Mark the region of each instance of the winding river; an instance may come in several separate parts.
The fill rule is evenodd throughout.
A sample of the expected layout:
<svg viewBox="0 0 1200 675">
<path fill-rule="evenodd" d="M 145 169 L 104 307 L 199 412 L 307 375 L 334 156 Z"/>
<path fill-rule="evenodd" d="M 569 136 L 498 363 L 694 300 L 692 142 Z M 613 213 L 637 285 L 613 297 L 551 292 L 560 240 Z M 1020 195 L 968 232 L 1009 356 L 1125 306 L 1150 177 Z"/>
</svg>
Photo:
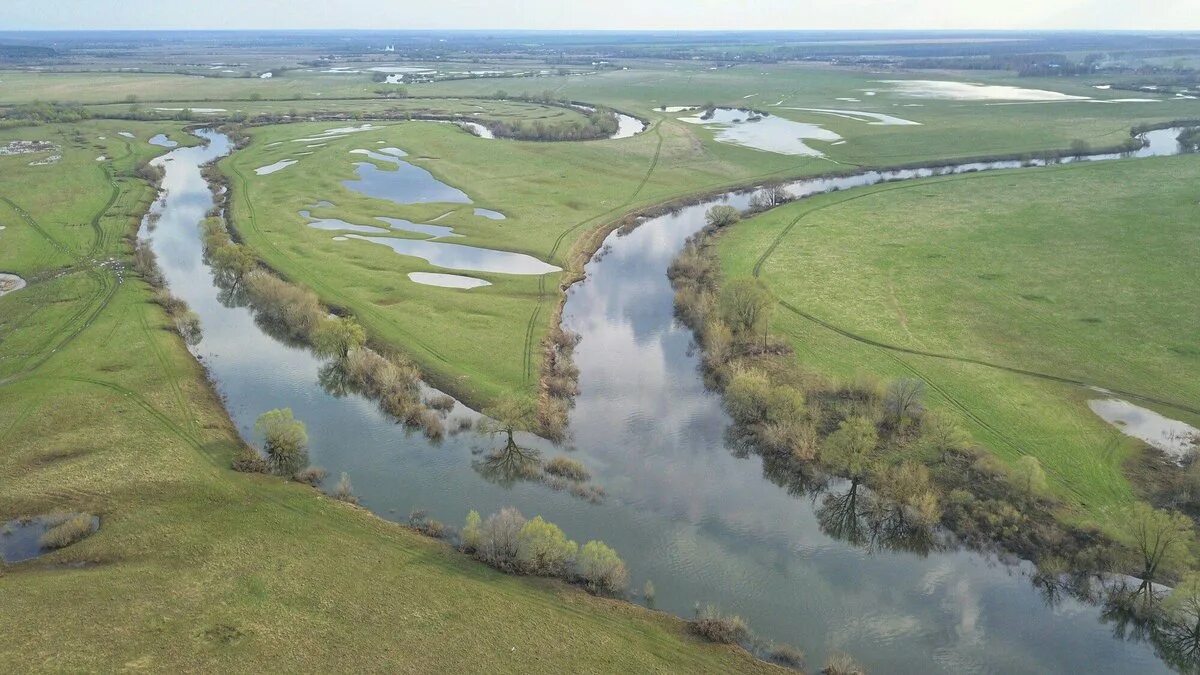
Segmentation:
<svg viewBox="0 0 1200 675">
<path fill-rule="evenodd" d="M 555 522 L 576 540 L 600 538 L 617 548 L 630 566 L 633 590 L 652 579 L 660 608 L 689 617 L 696 603 L 711 603 L 744 616 L 759 635 L 801 647 L 814 671 L 832 650 L 846 650 L 873 672 L 1168 672 L 1148 643 L 1116 638 L 1098 607 L 1063 596 L 1050 601 L 1029 581 L 1030 565 L 1009 565 L 970 551 L 915 553 L 853 545 L 823 533 L 820 521 L 821 499 L 776 485 L 760 459 L 727 444 L 728 421 L 718 396 L 704 389 L 689 331 L 673 320 L 673 293 L 664 272 L 687 238 L 703 226 L 703 213 L 716 202 L 746 207 L 751 194 L 733 194 L 650 220 L 629 234 L 608 236 L 605 254 L 587 263 L 587 278 L 570 290 L 562 322 L 583 337 L 576 353 L 582 392 L 571 415 L 572 444 L 567 450 L 527 437 L 550 457 L 565 453 L 585 463 L 608 496 L 595 505 L 537 483 L 504 483 L 474 468 L 489 441 L 467 432 L 434 444 L 401 428 L 361 397 L 332 395 L 319 384 L 321 361 L 306 350 L 282 344 L 259 329 L 247 308 L 226 306 L 203 260 L 199 224 L 213 203 L 198 166 L 231 151 L 226 136 L 201 130 L 207 145 L 173 150 L 158 161 L 167 170 L 157 226 L 140 233 L 151 242 L 170 287 L 200 315 L 204 336 L 192 349 L 209 370 L 240 432 L 250 440 L 255 417 L 269 408 L 290 407 L 309 427 L 313 464 L 349 475 L 363 504 L 382 517 L 403 521 L 413 509 L 428 509 L 432 516 L 458 525 L 470 508 L 486 514 L 508 505 Z M 798 195 L 920 176 L 1014 166 L 998 163 L 799 181 L 788 188 Z M 449 420 L 477 416 L 457 404 Z"/>
</svg>

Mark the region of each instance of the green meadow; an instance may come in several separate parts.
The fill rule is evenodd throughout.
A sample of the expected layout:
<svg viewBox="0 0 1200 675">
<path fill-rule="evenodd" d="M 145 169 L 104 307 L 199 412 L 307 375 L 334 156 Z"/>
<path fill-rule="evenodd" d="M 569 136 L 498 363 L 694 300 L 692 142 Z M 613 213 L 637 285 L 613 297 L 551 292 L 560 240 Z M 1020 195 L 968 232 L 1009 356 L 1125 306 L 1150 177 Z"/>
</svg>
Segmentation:
<svg viewBox="0 0 1200 675">
<path fill-rule="evenodd" d="M 1110 390 L 1135 393 L 1161 402 L 1131 401 L 1194 425 L 1199 425 L 1200 316 L 1194 309 L 1200 290 L 1194 251 L 1200 250 L 1200 213 L 1195 186 L 1200 176 L 1200 162 L 1193 155 L 936 178 L 816 197 L 771 211 L 731 228 L 718 240 L 721 261 L 728 277 L 757 276 L 779 300 L 771 328 L 789 339 L 802 367 L 847 378 L 862 373 L 926 381 L 929 405 L 954 415 L 976 440 L 1010 464 L 1025 454 L 1038 457 L 1068 518 L 1117 530 L 1136 493 L 1129 477 L 1143 446 L 1092 414 L 1086 401 L 1108 395 L 1048 378 L 1063 378 Z"/>
</svg>

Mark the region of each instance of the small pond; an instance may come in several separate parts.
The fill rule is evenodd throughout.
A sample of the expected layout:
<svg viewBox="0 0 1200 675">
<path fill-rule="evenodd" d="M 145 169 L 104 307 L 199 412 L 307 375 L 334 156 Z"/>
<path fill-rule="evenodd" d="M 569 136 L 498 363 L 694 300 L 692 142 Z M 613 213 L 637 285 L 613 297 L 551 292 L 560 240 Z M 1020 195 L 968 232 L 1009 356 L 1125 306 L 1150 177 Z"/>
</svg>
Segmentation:
<svg viewBox="0 0 1200 675">
<path fill-rule="evenodd" d="M 357 179 L 342 181 L 343 186 L 366 196 L 387 200 L 400 204 L 439 202 L 470 204 L 471 200 L 464 192 L 437 179 L 427 170 L 412 164 L 395 155 L 363 149 L 358 149 L 350 152 L 365 155 L 378 162 L 393 165 L 391 169 L 382 169 L 373 162 L 356 162 Z"/>
<path fill-rule="evenodd" d="M 166 148 L 173 148 L 178 146 L 177 142 L 170 139 L 164 134 L 160 133 L 149 139 L 148 142 L 153 145 Z"/>
</svg>

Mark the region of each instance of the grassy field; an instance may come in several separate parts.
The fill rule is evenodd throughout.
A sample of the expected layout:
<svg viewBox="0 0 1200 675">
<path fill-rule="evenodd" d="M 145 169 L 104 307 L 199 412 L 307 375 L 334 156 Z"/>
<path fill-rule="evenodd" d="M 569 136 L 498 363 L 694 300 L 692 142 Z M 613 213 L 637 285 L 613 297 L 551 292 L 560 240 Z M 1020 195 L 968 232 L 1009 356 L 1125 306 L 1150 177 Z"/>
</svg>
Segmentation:
<svg viewBox="0 0 1200 675">
<path fill-rule="evenodd" d="M 591 231 L 633 209 L 731 182 L 818 171 L 825 163 L 820 160 L 766 154 L 730 145 L 699 145 L 682 123 L 665 122 L 638 136 L 618 141 L 563 143 L 492 141 L 477 138 L 449 125 L 416 122 L 389 125 L 310 149 L 315 154 L 297 157 L 294 139 L 309 137 L 333 126 L 327 123 L 253 128 L 253 144 L 220 164 L 233 181 L 235 226 L 272 268 L 316 290 L 326 302 L 354 311 L 376 338 L 401 347 L 415 358 L 432 381 L 477 405 L 507 391 L 532 391 L 536 384 L 538 345 L 552 322 L 561 274 L 535 276 L 471 273 L 494 284 L 467 292 L 424 286 L 407 280 L 407 272 L 445 270 L 363 241 L 331 242 L 333 233 L 311 229 L 297 212 L 322 199 L 335 204 L 317 213 L 359 224 L 377 224 L 376 215 L 455 227 L 456 243 L 525 253 L 567 269 L 581 267 L 578 242 Z M 340 185 L 355 175 L 353 163 L 363 158 L 348 151 L 389 145 L 406 149 L 412 162 L 470 195 L 474 205 L 438 204 L 403 205 L 362 196 Z M 301 159 L 299 164 L 269 175 L 257 176 L 253 170 L 288 157 Z M 474 206 L 498 210 L 508 217 L 500 222 L 473 215 Z"/>
<path fill-rule="evenodd" d="M 46 167 L 27 164 L 45 155 L 0 157 L 0 266 L 30 279 L 29 287 L 0 298 L 0 521 L 62 508 L 99 514 L 101 530 L 77 545 L 20 565 L 1 565 L 0 661 L 15 671 L 213 670 L 230 671 L 320 671 L 337 670 L 560 672 L 564 662 L 579 670 L 727 672 L 769 669 L 740 651 L 706 645 L 687 635 L 680 620 L 627 604 L 601 600 L 558 584 L 501 575 L 435 542 L 295 484 L 234 473 L 227 468 L 239 440 L 204 376 L 142 281 L 129 273 L 127 239 L 154 193 L 129 175 L 135 164 L 163 151 L 144 142 L 167 125 L 89 122 L 2 131 L 0 144 L 16 138 L 51 140 L 63 146 L 62 160 Z M 174 125 L 170 134 L 182 142 L 190 138 Z"/>
<path fill-rule="evenodd" d="M 398 256 L 378 246 L 361 242 L 330 243 L 331 234 L 308 229 L 297 212 L 320 199 L 333 201 L 338 207 L 322 214 L 365 225 L 381 214 L 423 222 L 454 210 L 437 223 L 454 226 L 462 243 L 526 253 L 571 270 L 578 270 L 588 233 L 636 208 L 721 186 L 781 177 L 844 170 L 853 165 L 883 165 L 1062 148 L 1078 137 L 1097 146 L 1121 143 L 1134 123 L 1186 117 L 1187 109 L 1178 102 L 1111 104 L 1078 103 L 992 106 L 977 102 L 922 100 L 919 104 L 889 92 L 878 80 L 893 75 L 795 66 L 761 66 L 712 71 L 686 64 L 585 76 L 538 78 L 557 95 L 613 105 L 653 120 L 652 129 L 632 139 L 583 143 L 488 142 L 440 125 L 404 124 L 330 143 L 294 167 L 269 176 L 254 176 L 253 169 L 295 155 L 287 140 L 307 136 L 329 127 L 309 125 L 254 129 L 254 143 L 222 164 L 234 179 L 236 220 L 248 240 L 273 267 L 318 291 L 326 301 L 357 313 L 376 337 L 412 353 L 434 382 L 476 405 L 507 391 L 531 391 L 536 381 L 537 346 L 551 322 L 559 279 L 480 274 L 494 285 L 466 292 L 420 286 L 407 280 L 407 272 L 435 270 L 421 260 Z M 846 144 L 823 147 L 830 159 L 787 156 L 716 142 L 711 130 L 682 122 L 653 108 L 661 105 L 706 102 L 760 106 L 797 120 L 820 123 L 849 139 Z M 403 206 L 362 198 L 339 186 L 354 175 L 348 150 L 382 141 L 406 149 L 415 163 L 464 191 L 480 206 L 503 211 L 509 220 L 498 222 L 470 216 L 470 209 L 445 205 Z M 922 126 L 884 126 L 794 110 L 787 107 L 818 107 L 872 110 L 922 121 Z M 491 79 L 409 86 L 412 94 L 456 96 L 488 95 L 501 85 Z M 316 106 L 309 102 L 250 102 L 238 108 L 262 111 L 287 105 Z M 358 101 L 321 102 L 322 109 L 357 108 Z M 1091 95 L 1098 91 L 1079 83 L 1056 88 Z M 860 103 L 837 102 L 836 97 L 857 97 Z M 513 105 L 478 100 L 483 107 Z"/>
<path fill-rule="evenodd" d="M 954 414 L 977 440 L 1010 463 L 1025 453 L 1038 457 L 1071 518 L 1116 528 L 1135 494 L 1122 468 L 1140 446 L 1091 413 L 1085 402 L 1104 396 L 1082 388 L 958 360 L 972 359 L 1129 391 L 1199 409 L 1200 319 L 1194 308 L 1200 285 L 1195 269 L 1195 251 L 1200 250 L 1200 214 L 1195 186 L 1200 170 L 1197 157 L 1185 156 L 940 178 L 816 197 L 772 211 L 734 227 L 720 239 L 719 251 L 727 276 L 758 275 L 779 299 L 838 330 L 779 306 L 771 327 L 790 338 L 800 364 L 846 378 L 862 372 L 894 377 L 919 377 L 929 384 L 929 405 Z M 1197 425 L 1198 416 L 1169 406 L 1152 405 L 1165 415 Z M 949 357 L 935 358 L 871 345 L 857 338 Z"/>
</svg>

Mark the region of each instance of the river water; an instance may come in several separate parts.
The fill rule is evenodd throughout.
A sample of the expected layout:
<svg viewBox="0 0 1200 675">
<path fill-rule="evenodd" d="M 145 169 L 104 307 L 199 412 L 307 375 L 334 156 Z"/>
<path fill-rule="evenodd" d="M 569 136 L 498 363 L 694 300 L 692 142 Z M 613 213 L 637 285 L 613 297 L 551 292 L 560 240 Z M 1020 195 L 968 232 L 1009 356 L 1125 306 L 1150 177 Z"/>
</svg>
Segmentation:
<svg viewBox="0 0 1200 675">
<path fill-rule="evenodd" d="M 165 196 L 156 228 L 141 233 L 151 241 L 169 286 L 200 315 L 204 337 L 192 349 L 209 369 L 240 432 L 253 441 L 253 420 L 269 408 L 290 407 L 309 427 L 312 462 L 329 470 L 333 480 L 346 471 L 365 506 L 387 519 L 404 520 L 412 509 L 429 509 L 431 516 L 459 525 L 470 508 L 486 514 L 512 504 L 530 517 L 541 514 L 578 540 L 603 539 L 618 550 L 629 565 L 634 590 L 650 579 L 657 589 L 657 607 L 689 617 L 696 603 L 713 603 L 744 616 L 759 635 L 800 647 L 815 671 L 832 649 L 849 652 L 872 672 L 1166 672 L 1149 644 L 1116 638 L 1097 607 L 1065 597 L 1050 603 L 1028 580 L 1029 565 L 1008 565 L 969 551 L 913 553 L 853 545 L 823 533 L 818 515 L 822 501 L 776 485 L 757 456 L 739 452 L 725 441 L 729 421 L 718 397 L 703 387 L 690 332 L 673 321 L 673 293 L 664 272 L 687 238 L 703 226 L 703 212 L 716 202 L 746 207 L 751 194 L 732 195 L 649 220 L 630 234 L 609 236 L 605 254 L 587 264 L 587 279 L 570 290 L 562 322 L 583 337 L 576 354 L 582 392 L 571 415 L 571 447 L 559 449 L 527 436 L 524 442 L 543 448 L 545 458 L 564 453 L 583 462 L 608 493 L 602 504 L 589 503 L 539 483 L 506 483 L 475 468 L 491 441 L 466 432 L 435 444 L 398 426 L 360 396 L 333 396 L 319 382 L 320 361 L 306 350 L 283 344 L 261 331 L 246 308 L 225 306 L 203 260 L 199 224 L 213 202 L 197 166 L 231 150 L 225 136 L 202 130 L 207 146 L 175 149 L 163 158 Z M 875 182 L 990 168 L 971 166 L 797 182 L 788 188 L 797 195 Z M 450 420 L 477 415 L 457 404 Z"/>
</svg>

